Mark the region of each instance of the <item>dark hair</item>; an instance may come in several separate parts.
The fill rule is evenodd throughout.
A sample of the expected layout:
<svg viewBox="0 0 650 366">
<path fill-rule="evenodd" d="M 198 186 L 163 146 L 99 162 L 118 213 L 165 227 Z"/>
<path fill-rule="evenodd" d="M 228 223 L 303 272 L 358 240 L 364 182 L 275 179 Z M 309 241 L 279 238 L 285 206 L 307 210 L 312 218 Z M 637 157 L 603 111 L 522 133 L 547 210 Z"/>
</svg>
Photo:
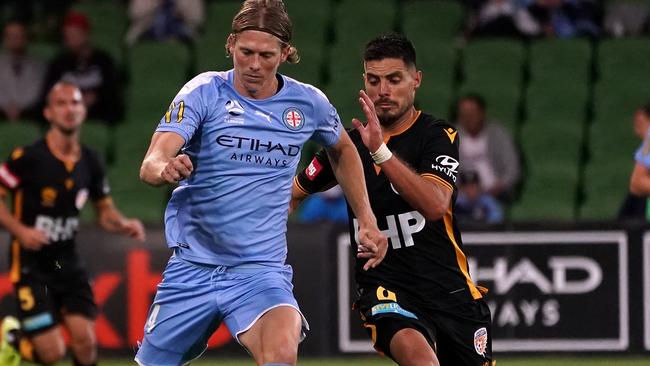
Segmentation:
<svg viewBox="0 0 650 366">
<path fill-rule="evenodd" d="M 414 47 L 410 40 L 403 35 L 398 33 L 387 33 L 371 40 L 366 44 L 363 57 L 365 61 L 376 61 L 388 58 L 395 58 L 403 60 L 407 66 L 416 66 L 416 52 Z"/>
<path fill-rule="evenodd" d="M 646 103 L 640 107 L 639 106 L 639 110 L 645 114 L 646 116 L 650 118 L 650 102 L 648 102 Z"/>
<path fill-rule="evenodd" d="M 233 18 L 229 39 L 239 33 L 248 30 L 256 30 L 268 33 L 278 38 L 282 43 L 282 45 L 290 47 L 289 54 L 287 60 L 290 63 L 297 63 L 300 59 L 296 48 L 290 44 L 292 37 L 292 24 L 282 0 L 245 0 L 239 11 Z M 228 42 L 225 49 L 229 55 Z"/>
<path fill-rule="evenodd" d="M 459 98 L 457 104 L 457 105 L 464 101 L 471 101 L 478 105 L 479 108 L 483 111 L 485 111 L 487 106 L 486 103 L 485 99 L 480 94 L 476 93 L 467 93 Z"/>
</svg>

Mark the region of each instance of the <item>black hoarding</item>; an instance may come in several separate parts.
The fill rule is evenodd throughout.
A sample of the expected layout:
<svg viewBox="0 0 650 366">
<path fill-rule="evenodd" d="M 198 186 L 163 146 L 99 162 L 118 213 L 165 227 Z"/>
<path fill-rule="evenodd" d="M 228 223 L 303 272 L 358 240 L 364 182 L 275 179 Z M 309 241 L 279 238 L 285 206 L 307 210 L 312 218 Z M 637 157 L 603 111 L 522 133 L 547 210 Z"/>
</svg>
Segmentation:
<svg viewBox="0 0 650 366">
<path fill-rule="evenodd" d="M 623 351 L 629 347 L 627 236 L 624 231 L 602 232 L 576 232 L 467 233 L 463 236 L 472 278 L 479 284 L 491 289 L 487 297 L 493 316 L 494 351 L 498 352 L 543 351 Z M 351 312 L 349 304 L 355 296 L 353 280 L 350 270 L 349 240 L 345 234 L 339 238 L 339 349 L 343 352 L 371 352 L 372 348 L 356 314 Z"/>
</svg>

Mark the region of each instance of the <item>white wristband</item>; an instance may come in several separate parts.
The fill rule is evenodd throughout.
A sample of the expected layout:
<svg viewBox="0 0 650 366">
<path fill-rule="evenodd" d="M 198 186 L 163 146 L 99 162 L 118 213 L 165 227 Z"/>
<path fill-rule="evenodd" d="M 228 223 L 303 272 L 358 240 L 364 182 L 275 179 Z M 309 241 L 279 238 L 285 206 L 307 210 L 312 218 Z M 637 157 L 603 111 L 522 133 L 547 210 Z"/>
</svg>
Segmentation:
<svg viewBox="0 0 650 366">
<path fill-rule="evenodd" d="M 379 165 L 385 162 L 391 158 L 392 157 L 392 153 L 386 145 L 385 143 L 382 143 L 380 147 L 375 152 L 371 152 L 371 156 L 375 164 Z"/>
</svg>

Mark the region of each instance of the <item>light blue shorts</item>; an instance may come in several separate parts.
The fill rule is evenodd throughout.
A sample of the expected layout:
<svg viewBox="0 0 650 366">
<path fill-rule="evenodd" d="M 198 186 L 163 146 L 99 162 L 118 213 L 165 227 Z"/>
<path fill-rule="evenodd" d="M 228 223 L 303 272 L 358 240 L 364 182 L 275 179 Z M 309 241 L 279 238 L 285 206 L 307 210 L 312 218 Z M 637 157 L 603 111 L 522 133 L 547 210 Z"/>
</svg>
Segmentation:
<svg viewBox="0 0 650 366">
<path fill-rule="evenodd" d="M 295 308 L 301 315 L 303 322 L 302 339 L 309 327 L 297 304 L 292 292 L 292 266 L 272 267 L 257 265 L 245 265 L 236 267 L 210 266 L 192 263 L 172 255 L 163 274 L 163 279 L 160 283 L 145 326 L 145 335 L 134 360 L 142 366 L 153 366 L 182 365 L 200 356 L 206 350 L 208 339 L 223 321 L 239 343 L 239 335 L 251 328 L 256 321 L 269 310 L 281 306 L 289 306 Z"/>
</svg>

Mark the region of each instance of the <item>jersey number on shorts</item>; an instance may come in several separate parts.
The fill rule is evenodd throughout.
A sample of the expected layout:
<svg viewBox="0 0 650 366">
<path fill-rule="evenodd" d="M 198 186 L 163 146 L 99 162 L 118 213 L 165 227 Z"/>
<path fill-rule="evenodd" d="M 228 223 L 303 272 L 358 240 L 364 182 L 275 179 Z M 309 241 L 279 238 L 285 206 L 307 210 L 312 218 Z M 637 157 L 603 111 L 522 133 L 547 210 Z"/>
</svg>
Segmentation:
<svg viewBox="0 0 650 366">
<path fill-rule="evenodd" d="M 171 121 L 173 111 L 178 107 L 176 122 L 179 123 L 182 121 L 184 112 L 184 101 L 180 101 L 177 106 L 173 101 L 171 104 L 168 110 L 165 114 L 165 119 L 166 123 L 170 123 Z"/>
<path fill-rule="evenodd" d="M 35 300 L 32 291 L 30 287 L 20 287 L 18 291 L 18 298 L 19 296 L 21 310 L 25 311 L 29 311 L 33 308 L 35 304 Z"/>
</svg>

